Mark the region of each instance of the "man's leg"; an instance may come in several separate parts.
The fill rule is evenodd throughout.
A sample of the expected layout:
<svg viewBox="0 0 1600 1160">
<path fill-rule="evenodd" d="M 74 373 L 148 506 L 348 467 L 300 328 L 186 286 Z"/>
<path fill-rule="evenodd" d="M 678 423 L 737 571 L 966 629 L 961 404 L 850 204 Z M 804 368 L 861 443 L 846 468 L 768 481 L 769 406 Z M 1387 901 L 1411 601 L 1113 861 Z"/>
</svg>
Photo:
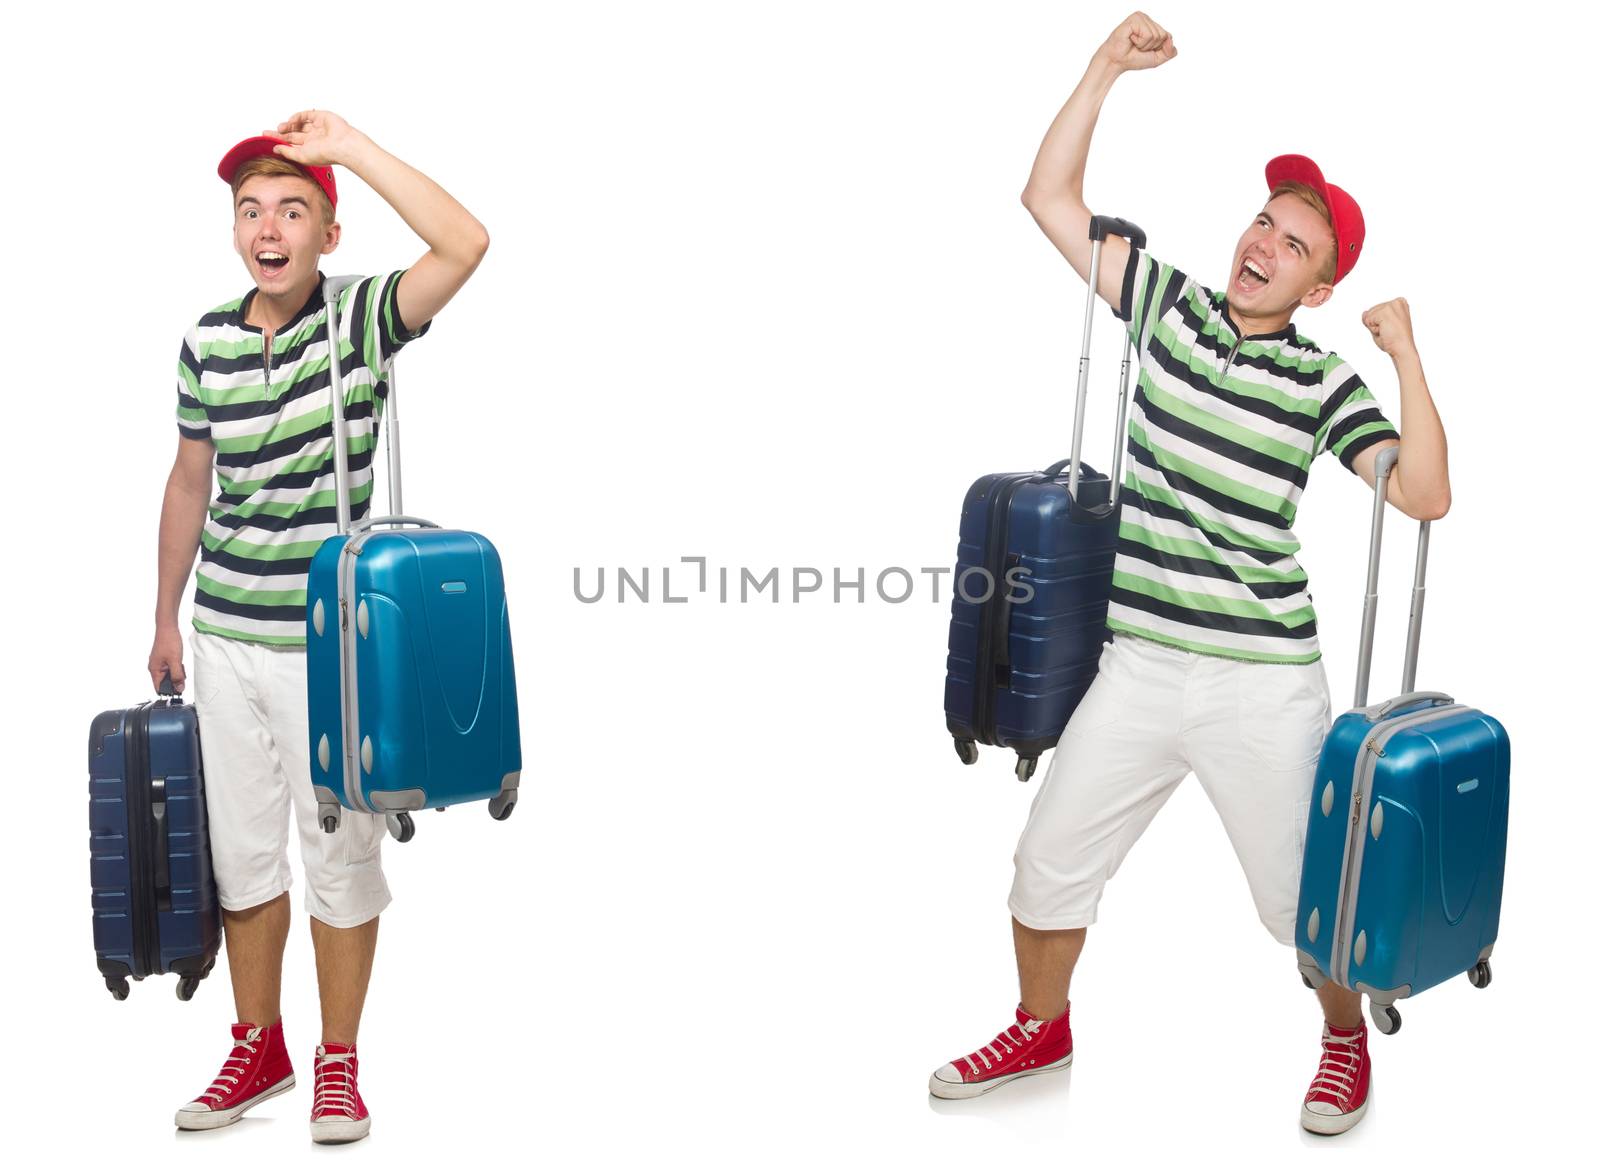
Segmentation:
<svg viewBox="0 0 1600 1160">
<path fill-rule="evenodd" d="M 1063 930 L 1035 930 L 1025 926 L 1013 916 L 1012 923 L 1022 1005 L 1029 1014 L 1046 1021 L 1058 1018 L 1067 1010 L 1071 976 L 1084 945 L 1086 928 Z"/>
<path fill-rule="evenodd" d="M 1038 791 L 1015 856 L 1016 873 L 1009 902 L 1021 995 L 1015 1023 L 984 1047 L 944 1065 L 930 1077 L 930 1092 L 941 1098 L 970 1098 L 1028 1073 L 1061 1069 L 1072 1062 L 1068 996 L 1071 977 L 1104 885 L 1187 772 L 1178 757 L 1177 729 L 1188 654 L 1119 635 L 1103 652 L 1096 679 L 1062 735 Z"/>
<path fill-rule="evenodd" d="M 376 917 L 354 928 L 337 928 L 312 917 L 310 923 L 315 954 L 322 1019 L 321 1042 L 328 1043 L 355 1044 L 374 960 L 379 921 Z"/>
<path fill-rule="evenodd" d="M 283 957 L 290 924 L 290 903 L 288 894 L 284 893 L 269 901 L 241 911 L 221 911 L 226 941 L 226 954 L 238 1022 L 268 1027 L 281 1021 L 280 1002 Z"/>
<path fill-rule="evenodd" d="M 310 1128 L 313 1141 L 332 1143 L 360 1139 L 370 1131 L 371 1117 L 358 1089 L 356 1040 L 374 960 L 379 915 L 391 899 L 381 867 L 380 844 L 387 830 L 382 816 L 343 810 L 337 830 L 330 835 L 322 830 L 310 772 L 305 652 L 284 650 L 274 657 L 270 713 L 275 748 L 291 790 L 306 882 L 305 900 L 315 953 L 322 1013 L 322 1034 L 315 1051 L 314 1088 Z"/>
<path fill-rule="evenodd" d="M 1333 1027 L 1349 1029 L 1359 1027 L 1363 1020 L 1360 994 L 1344 988 L 1328 980 L 1316 992 L 1327 1023 Z"/>
<path fill-rule="evenodd" d="M 238 1016 L 231 1033 L 232 1049 L 209 1088 L 178 1110 L 174 1121 L 183 1129 L 207 1129 L 231 1124 L 256 1103 L 293 1088 L 295 1080 L 282 1035 L 280 1000 L 283 955 L 290 919 L 286 824 L 290 796 L 275 756 L 263 706 L 259 679 L 266 648 L 195 632 L 190 638 L 192 690 L 200 726 L 211 855 L 226 942 L 226 959 Z"/>
<path fill-rule="evenodd" d="M 1218 811 L 1246 875 L 1262 924 L 1285 946 L 1294 947 L 1304 841 L 1319 756 L 1331 720 L 1329 691 L 1321 664 L 1287 665 L 1208 660 L 1197 676 L 1187 741 L 1197 777 Z M 1305 1129 L 1327 1136 L 1345 1131 L 1361 1119 L 1369 1105 L 1371 1071 L 1359 996 L 1329 982 L 1317 991 L 1325 1016 L 1320 1064 L 1300 1110 Z"/>
</svg>

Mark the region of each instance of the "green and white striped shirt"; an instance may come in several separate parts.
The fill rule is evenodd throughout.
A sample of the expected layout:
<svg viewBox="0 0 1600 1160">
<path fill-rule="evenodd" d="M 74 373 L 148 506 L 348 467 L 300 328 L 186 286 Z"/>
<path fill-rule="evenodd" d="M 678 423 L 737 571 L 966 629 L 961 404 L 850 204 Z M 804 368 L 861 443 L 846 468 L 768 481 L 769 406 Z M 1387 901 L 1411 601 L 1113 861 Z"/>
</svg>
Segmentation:
<svg viewBox="0 0 1600 1160">
<path fill-rule="evenodd" d="M 1128 263 L 1120 310 L 1138 351 L 1139 373 L 1129 426 L 1122 513 L 1107 626 L 1189 651 L 1250 661 L 1307 664 L 1321 657 L 1307 577 L 1294 558 L 1301 544 L 1291 532 L 1312 460 L 1329 449 L 1349 468 L 1363 448 L 1399 437 L 1351 366 L 1288 327 L 1281 331 L 1241 339 L 1221 293 L 1212 291 L 1142 251 Z"/>
<path fill-rule="evenodd" d="M 244 322 L 255 291 L 206 313 L 184 338 L 178 359 L 177 422 L 182 436 L 213 441 L 218 491 L 209 505 L 197 571 L 193 625 L 195 630 L 247 641 L 290 646 L 305 644 L 305 599 L 310 560 L 323 540 L 336 531 L 331 405 L 325 309 L 320 281 L 303 309 L 274 335 L 268 358 L 262 329 Z M 373 486 L 373 451 L 392 358 L 403 345 L 427 331 L 406 332 L 394 302 L 402 271 L 360 281 L 341 292 L 339 314 L 352 520 L 367 515 Z"/>
</svg>

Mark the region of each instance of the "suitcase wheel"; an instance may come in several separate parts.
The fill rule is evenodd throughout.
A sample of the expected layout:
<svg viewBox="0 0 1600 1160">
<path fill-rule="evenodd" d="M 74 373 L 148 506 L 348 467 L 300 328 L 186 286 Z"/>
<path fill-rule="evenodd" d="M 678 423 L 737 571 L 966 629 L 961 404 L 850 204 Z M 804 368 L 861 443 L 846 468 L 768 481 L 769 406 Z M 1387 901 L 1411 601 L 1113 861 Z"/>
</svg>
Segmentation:
<svg viewBox="0 0 1600 1160">
<path fill-rule="evenodd" d="M 963 764 L 970 765 L 975 764 L 978 759 L 978 746 L 974 739 L 967 737 L 954 737 L 954 746 Z"/>
<path fill-rule="evenodd" d="M 487 803 L 490 816 L 499 822 L 509 818 L 517 801 L 514 790 L 508 794 L 504 793 L 497 795 Z"/>
<path fill-rule="evenodd" d="M 1386 1035 L 1392 1035 L 1400 1029 L 1402 1021 L 1400 1014 L 1396 1008 L 1392 1006 L 1372 1007 L 1371 1013 L 1375 1024 L 1380 1032 Z"/>
<path fill-rule="evenodd" d="M 189 1001 L 195 994 L 200 981 L 199 977 L 186 976 L 179 978 L 176 988 L 177 998 L 181 1001 Z"/>
<path fill-rule="evenodd" d="M 1474 987 L 1481 989 L 1487 987 L 1492 980 L 1492 974 L 1489 962 L 1485 960 L 1477 964 L 1467 972 L 1468 978 Z"/>
<path fill-rule="evenodd" d="M 1308 989 L 1316 990 L 1316 985 L 1308 975 L 1302 973 L 1301 977 L 1304 984 Z"/>
<path fill-rule="evenodd" d="M 125 1001 L 129 994 L 129 987 L 125 978 L 105 978 L 105 986 L 117 1001 Z"/>
<path fill-rule="evenodd" d="M 1019 781 L 1027 782 L 1036 770 L 1038 760 L 1037 756 L 1025 756 L 1019 758 L 1016 765 L 1016 775 Z"/>
<path fill-rule="evenodd" d="M 402 812 L 400 813 L 387 815 L 387 825 L 390 833 L 398 842 L 405 843 L 410 841 L 415 835 L 415 824 L 409 813 Z"/>
<path fill-rule="evenodd" d="M 321 819 L 321 827 L 324 833 L 331 834 L 337 830 L 339 822 L 337 816 L 326 816 Z"/>
</svg>

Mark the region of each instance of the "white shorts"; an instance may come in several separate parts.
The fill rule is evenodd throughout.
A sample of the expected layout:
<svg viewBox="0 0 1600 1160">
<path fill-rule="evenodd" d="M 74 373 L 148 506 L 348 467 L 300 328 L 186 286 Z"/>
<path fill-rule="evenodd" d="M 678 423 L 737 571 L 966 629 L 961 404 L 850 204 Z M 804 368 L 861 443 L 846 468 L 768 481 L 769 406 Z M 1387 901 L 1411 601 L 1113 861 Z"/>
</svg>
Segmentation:
<svg viewBox="0 0 1600 1160">
<path fill-rule="evenodd" d="M 1094 923 L 1102 889 L 1168 797 L 1192 768 L 1219 814 L 1244 871 L 1262 924 L 1281 943 L 1293 945 L 1305 832 L 1318 757 L 1331 721 L 1329 692 L 1323 666 L 1245 662 L 1196 654 L 1120 633 L 1103 647 L 1096 679 L 1066 727 L 1035 798 L 1016 852 L 1010 911 L 1022 925 L 1041 930 L 1073 929 Z"/>
<path fill-rule="evenodd" d="M 190 691 L 198 713 L 213 867 L 222 908 L 240 911 L 274 899 L 293 885 L 288 856 L 288 815 L 291 801 L 298 827 L 307 911 L 329 927 L 356 927 L 376 917 L 392 899 L 381 867 L 380 844 L 387 827 L 381 815 L 343 811 L 339 829 L 332 836 L 321 832 L 310 773 L 305 650 L 240 642 L 213 634 L 195 632 L 190 635 Z"/>
</svg>

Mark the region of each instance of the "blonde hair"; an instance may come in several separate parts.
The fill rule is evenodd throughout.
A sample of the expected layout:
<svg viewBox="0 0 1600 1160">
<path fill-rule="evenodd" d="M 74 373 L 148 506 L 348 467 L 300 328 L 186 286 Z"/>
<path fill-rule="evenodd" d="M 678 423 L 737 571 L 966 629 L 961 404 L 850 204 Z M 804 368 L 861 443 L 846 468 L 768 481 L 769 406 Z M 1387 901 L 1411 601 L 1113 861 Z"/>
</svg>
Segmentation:
<svg viewBox="0 0 1600 1160">
<path fill-rule="evenodd" d="M 1332 231 L 1333 227 L 1330 210 L 1316 189 L 1302 182 L 1284 181 L 1272 187 L 1269 201 L 1283 194 L 1288 194 L 1296 197 L 1316 211 Z M 1338 245 L 1336 237 L 1322 268 L 1318 272 L 1318 280 L 1332 284 L 1337 273 Z"/>
<path fill-rule="evenodd" d="M 326 193 L 318 183 L 310 178 L 304 168 L 279 156 L 271 155 L 250 158 L 241 164 L 235 172 L 231 184 L 232 195 L 236 203 L 240 189 L 248 178 L 259 176 L 265 177 L 288 176 L 296 177 L 309 181 L 315 190 L 323 228 L 334 223 L 335 210 Z"/>
</svg>

